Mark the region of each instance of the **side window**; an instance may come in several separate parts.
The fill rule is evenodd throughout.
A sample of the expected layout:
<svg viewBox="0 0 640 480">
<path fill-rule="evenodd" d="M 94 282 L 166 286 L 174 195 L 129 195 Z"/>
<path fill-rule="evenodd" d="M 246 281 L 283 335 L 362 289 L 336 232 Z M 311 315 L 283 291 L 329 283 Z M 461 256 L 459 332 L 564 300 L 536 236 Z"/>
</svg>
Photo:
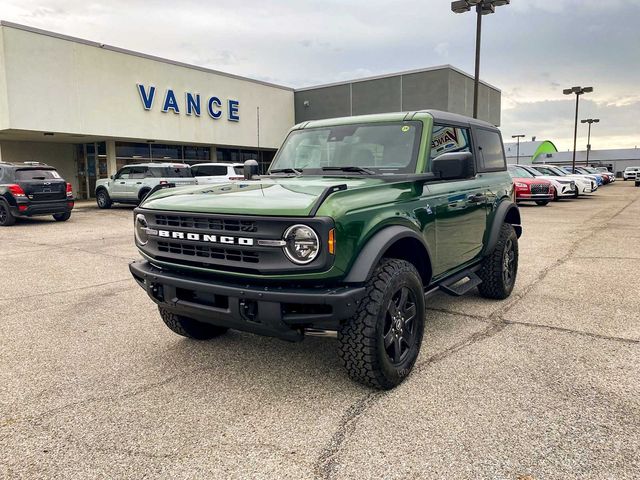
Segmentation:
<svg viewBox="0 0 640 480">
<path fill-rule="evenodd" d="M 122 169 L 116 174 L 115 179 L 128 179 L 130 174 L 130 168 L 127 167 Z"/>
<path fill-rule="evenodd" d="M 147 168 L 145 167 L 132 167 L 130 171 L 129 179 L 140 179 L 145 178 L 145 176 Z"/>
<path fill-rule="evenodd" d="M 500 134 L 496 131 L 481 129 L 475 130 L 478 147 L 479 157 L 479 171 L 505 170 L 506 166 L 506 162 L 503 145 Z"/>
<path fill-rule="evenodd" d="M 3 183 L 3 170 L 4 169 L 0 168 L 0 184 Z"/>
<path fill-rule="evenodd" d="M 453 126 L 441 125 L 436 124 L 433 128 L 430 155 L 430 161 L 445 153 L 458 152 L 472 152 L 470 138 L 470 133 L 468 129 Z"/>
<path fill-rule="evenodd" d="M 223 176 L 227 175 L 227 166 L 223 165 L 204 165 L 200 166 L 196 166 L 192 167 L 192 173 L 194 177 L 203 176 Z"/>
</svg>

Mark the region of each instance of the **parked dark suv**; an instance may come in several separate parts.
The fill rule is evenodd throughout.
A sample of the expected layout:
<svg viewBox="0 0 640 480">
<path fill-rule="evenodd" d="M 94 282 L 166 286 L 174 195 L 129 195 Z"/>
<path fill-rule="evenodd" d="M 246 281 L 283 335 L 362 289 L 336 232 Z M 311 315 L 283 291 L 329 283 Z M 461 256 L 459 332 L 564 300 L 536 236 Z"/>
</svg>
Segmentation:
<svg viewBox="0 0 640 480">
<path fill-rule="evenodd" d="M 53 167 L 37 162 L 11 163 L 0 162 L 0 226 L 9 226 L 14 224 L 17 217 L 26 217 L 48 215 L 52 215 L 56 221 L 65 221 L 69 219 L 74 205 L 73 194 L 71 184 L 66 182 Z"/>
</svg>

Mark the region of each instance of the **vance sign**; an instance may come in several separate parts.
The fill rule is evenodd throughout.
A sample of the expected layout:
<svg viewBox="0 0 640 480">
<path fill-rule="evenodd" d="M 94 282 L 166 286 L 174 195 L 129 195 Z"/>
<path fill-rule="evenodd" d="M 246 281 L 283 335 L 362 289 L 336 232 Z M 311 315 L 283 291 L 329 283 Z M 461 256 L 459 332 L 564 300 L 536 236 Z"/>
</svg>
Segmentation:
<svg viewBox="0 0 640 480">
<path fill-rule="evenodd" d="M 216 96 L 202 97 L 199 93 L 185 92 L 183 98 L 180 102 L 173 89 L 167 89 L 163 94 L 158 92 L 157 88 L 152 85 L 137 84 L 137 88 L 144 110 L 152 110 L 154 103 L 159 105 L 162 112 L 167 113 L 170 111 L 175 114 L 179 114 L 183 113 L 190 116 L 193 115 L 198 117 L 202 114 L 208 114 L 212 119 L 217 120 L 225 116 L 227 120 L 237 122 L 240 120 L 239 111 L 239 101 L 231 99 L 223 100 Z"/>
</svg>

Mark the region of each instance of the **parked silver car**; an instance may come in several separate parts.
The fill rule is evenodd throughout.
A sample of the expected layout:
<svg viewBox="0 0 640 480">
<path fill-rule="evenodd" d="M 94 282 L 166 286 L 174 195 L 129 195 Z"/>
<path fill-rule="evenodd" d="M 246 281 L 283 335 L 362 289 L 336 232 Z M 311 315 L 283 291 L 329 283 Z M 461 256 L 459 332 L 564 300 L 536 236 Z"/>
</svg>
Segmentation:
<svg viewBox="0 0 640 480">
<path fill-rule="evenodd" d="M 174 184 L 175 186 L 194 185 L 196 181 L 188 165 L 179 163 L 146 163 L 142 164 L 128 165 L 122 168 L 108 179 L 101 179 L 96 182 L 95 194 L 98 207 L 102 209 L 110 208 L 113 203 L 119 203 L 138 204 L 155 186 L 166 184 Z"/>
</svg>

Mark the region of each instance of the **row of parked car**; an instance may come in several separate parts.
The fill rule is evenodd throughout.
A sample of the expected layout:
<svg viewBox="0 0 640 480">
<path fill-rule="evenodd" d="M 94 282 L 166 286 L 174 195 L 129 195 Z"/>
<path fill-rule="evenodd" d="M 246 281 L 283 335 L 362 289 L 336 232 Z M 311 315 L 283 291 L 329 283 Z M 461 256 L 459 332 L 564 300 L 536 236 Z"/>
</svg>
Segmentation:
<svg viewBox="0 0 640 480">
<path fill-rule="evenodd" d="M 96 184 L 96 200 L 99 208 L 104 209 L 110 208 L 113 203 L 121 203 L 138 204 L 154 189 L 170 183 L 177 186 L 200 184 L 214 184 L 243 179 L 244 164 L 208 163 L 197 164 L 190 167 L 186 164 L 164 163 L 146 163 L 134 165 L 125 166 L 109 178 L 98 180 Z"/>
<path fill-rule="evenodd" d="M 12 163 L 0 161 L 0 226 L 12 225 L 17 217 L 29 217 L 39 215 L 52 215 L 56 221 L 69 220 L 74 204 L 72 185 L 65 181 L 53 167 L 37 162 Z M 164 185 L 186 185 L 223 183 L 243 178 L 244 164 L 206 163 L 190 166 L 179 163 L 147 163 L 125 166 L 109 178 L 97 180 L 95 193 L 98 208 L 109 209 L 113 203 L 137 204 L 154 189 L 160 188 Z M 595 193 L 599 187 L 616 181 L 615 175 L 604 167 L 577 167 L 573 170 L 569 167 L 544 164 L 540 165 L 509 165 L 508 170 L 514 181 L 517 202 L 534 202 L 541 206 L 565 198 L 577 198 L 581 195 Z M 640 167 L 628 167 L 623 174 L 623 180 L 635 180 L 635 185 L 640 187 Z"/>
<path fill-rule="evenodd" d="M 545 206 L 551 201 L 557 201 L 564 198 L 577 198 L 581 195 L 595 193 L 600 186 L 612 183 L 616 181 L 615 175 L 604 167 L 573 167 L 542 164 L 544 165 L 509 165 L 508 170 L 514 181 L 517 202 L 534 202 L 541 206 Z"/>
</svg>

